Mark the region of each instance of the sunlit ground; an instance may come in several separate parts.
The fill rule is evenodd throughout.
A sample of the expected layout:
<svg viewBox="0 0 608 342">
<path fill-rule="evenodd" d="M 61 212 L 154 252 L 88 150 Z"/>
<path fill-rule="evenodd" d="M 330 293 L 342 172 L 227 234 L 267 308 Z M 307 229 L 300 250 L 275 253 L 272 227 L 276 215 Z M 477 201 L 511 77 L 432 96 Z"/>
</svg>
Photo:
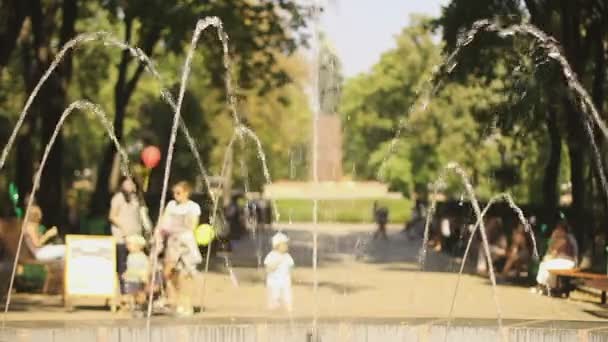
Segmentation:
<svg viewBox="0 0 608 342">
<path fill-rule="evenodd" d="M 441 253 L 430 252 L 425 272 L 420 272 L 416 259 L 421 243 L 408 241 L 396 225 L 389 230 L 389 241 L 368 241 L 372 225 L 338 225 L 324 224 L 319 226 L 319 260 L 318 276 L 319 286 L 317 296 L 313 295 L 312 247 L 311 243 L 313 224 L 294 224 L 283 226 L 292 240 L 291 252 L 297 264 L 293 274 L 294 288 L 294 319 L 312 319 L 316 304 L 320 319 L 381 318 L 445 318 L 448 314 L 457 278 L 458 260 Z M 287 313 L 266 311 L 265 303 L 264 272 L 257 268 L 256 253 L 251 239 L 235 243 L 232 258 L 238 286 L 233 283 L 220 258 L 216 259 L 214 270 L 209 274 L 204 299 L 205 312 L 194 316 L 201 318 L 252 318 L 289 319 Z M 503 284 L 498 286 L 499 302 L 504 318 L 542 320 L 602 320 L 590 312 L 600 310 L 598 297 L 578 291 L 574 292 L 570 299 L 551 298 L 531 293 L 528 286 Z M 60 305 L 60 298 L 18 293 L 8 316 L 8 320 L 105 319 L 131 317 L 125 312 L 111 313 L 107 310 L 93 307 L 81 307 L 74 313 L 65 312 Z M 497 314 L 490 283 L 486 278 L 466 274 L 462 279 L 453 317 L 468 318 L 495 318 Z"/>
</svg>

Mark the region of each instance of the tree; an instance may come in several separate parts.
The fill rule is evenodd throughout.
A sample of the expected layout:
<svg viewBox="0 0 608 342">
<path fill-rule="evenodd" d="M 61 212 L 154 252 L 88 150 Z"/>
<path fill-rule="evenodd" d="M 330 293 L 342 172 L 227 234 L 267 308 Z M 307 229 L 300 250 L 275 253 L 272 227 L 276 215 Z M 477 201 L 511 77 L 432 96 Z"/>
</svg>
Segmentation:
<svg viewBox="0 0 608 342">
<path fill-rule="evenodd" d="M 0 8 L 0 16 L 7 19 L 2 24 L 0 67 L 7 66 L 13 51 L 18 47 L 25 93 L 29 94 L 41 76 L 53 60 L 57 52 L 56 43 L 61 46 L 74 36 L 74 29 L 77 16 L 77 5 L 75 0 L 67 0 L 60 2 L 46 2 L 39 0 L 3 2 Z M 40 135 L 40 141 L 42 145 L 49 141 L 61 114 L 66 106 L 67 86 L 71 77 L 71 56 L 67 55 L 63 64 L 51 76 L 33 105 L 32 112 L 20 133 L 17 142 L 17 163 L 16 172 L 18 185 L 23 193 L 30 191 L 32 183 L 33 167 L 33 136 Z M 62 136 L 59 135 L 43 173 L 43 178 L 52 180 L 42 183 L 38 200 L 45 213 L 47 221 L 51 224 L 59 224 L 62 205 L 62 190 L 61 181 L 51 181 L 61 179 L 63 154 Z M 36 131 L 40 120 L 40 134 Z"/>
<path fill-rule="evenodd" d="M 358 76 L 346 82 L 342 107 L 347 138 L 346 159 L 358 177 L 372 179 L 380 172 L 394 190 L 398 190 L 407 195 L 427 191 L 428 186 L 436 180 L 444 166 L 453 160 L 466 168 L 482 198 L 486 198 L 508 187 L 522 201 L 534 200 L 539 183 L 537 175 L 538 163 L 542 154 L 538 147 L 539 136 L 520 123 L 506 118 L 510 111 L 522 112 L 526 100 L 511 98 L 515 83 L 528 85 L 525 71 L 512 71 L 506 62 L 492 64 L 492 79 L 483 75 L 468 75 L 456 80 L 436 75 L 434 84 L 429 82 L 433 68 L 441 62 L 441 45 L 434 43 L 428 20 L 415 19 L 410 27 L 405 28 L 397 38 L 397 47 L 384 53 L 370 73 Z M 449 178 L 447 195 L 457 196 L 463 192 L 460 180 Z M 399 140 L 392 143 L 396 130 L 400 130 Z M 393 153 L 387 153 L 393 144 Z"/>
<path fill-rule="evenodd" d="M 382 55 L 379 63 L 374 66 L 371 73 L 360 75 L 346 82 L 343 93 L 343 98 L 340 111 L 343 117 L 345 140 L 345 169 L 355 170 L 357 176 L 368 178 L 374 177 L 376 173 L 375 165 L 369 165 L 369 157 L 382 143 L 392 139 L 401 119 L 405 119 L 408 109 L 416 99 L 418 89 L 423 86 L 424 81 L 430 73 L 432 66 L 439 61 L 439 53 L 421 19 L 417 19 L 417 23 L 406 29 L 397 38 L 397 48 Z"/>
<path fill-rule="evenodd" d="M 606 79 L 605 64 L 606 50 L 606 6 L 604 2 L 591 0 L 575 4 L 568 1 L 546 1 L 542 0 L 510 1 L 479 1 L 474 4 L 460 0 L 453 0 L 444 10 L 438 22 L 443 30 L 447 51 L 452 49 L 460 32 L 468 28 L 475 20 L 485 18 L 496 18 L 507 23 L 530 22 L 556 38 L 562 45 L 566 57 L 579 77 L 588 89 L 592 89 L 594 102 L 598 108 L 604 108 L 603 89 Z M 599 184 L 599 174 L 590 168 L 594 162 L 605 163 L 590 156 L 589 139 L 585 131 L 585 120 L 574 98 L 568 96 L 564 82 L 560 82 L 560 72 L 554 67 L 548 66 L 545 70 L 545 79 L 537 82 L 539 96 L 543 105 L 537 113 L 537 117 L 544 117 L 547 134 L 550 142 L 550 157 L 546 163 L 544 185 L 545 200 L 548 213 L 556 212 L 557 182 L 560 166 L 561 142 L 563 138 L 568 147 L 570 181 L 572 185 L 574 214 L 571 218 L 576 228 L 578 240 L 582 242 L 585 229 L 590 228 L 589 209 L 589 190 L 593 191 L 593 184 Z M 473 72 L 491 77 L 491 73 L 478 66 L 479 58 L 494 62 L 500 61 L 500 58 L 483 58 L 501 51 L 506 58 L 525 58 L 535 52 L 514 45 L 505 47 L 505 44 L 513 44 L 513 40 L 508 39 L 497 42 L 495 34 L 492 38 L 483 37 L 466 52 L 460 60 L 463 73 Z M 556 102 L 554 98 L 563 98 L 562 103 Z M 591 181 L 587 175 L 593 175 Z M 493 63 L 483 63 L 487 66 Z M 513 117 L 509 120 L 519 120 Z M 520 118 L 522 123 L 526 118 Z"/>
<path fill-rule="evenodd" d="M 261 113 L 272 115 L 300 115 L 306 103 L 299 86 L 293 86 L 290 78 L 293 73 L 283 59 L 306 42 L 306 33 L 300 30 L 306 23 L 307 9 L 293 1 L 279 1 L 237 2 L 224 0 L 211 2 L 173 1 L 82 1 L 8 0 L 0 4 L 0 104 L 3 109 L 0 118 L 0 143 L 4 142 L 9 131 L 29 94 L 64 43 L 80 32 L 106 31 L 119 32 L 130 44 L 138 46 L 153 58 L 164 79 L 164 86 L 178 84 L 186 47 L 197 20 L 210 14 L 220 17 L 231 40 L 229 52 L 233 60 L 232 77 L 238 80 L 237 94 L 243 109 L 250 106 L 251 116 L 241 112 L 245 124 L 259 128 L 266 125 L 254 115 Z M 158 82 L 145 75 L 143 65 L 129 55 L 113 48 L 104 48 L 99 44 L 86 44 L 67 54 L 35 100 L 25 124 L 17 136 L 15 159 L 7 165 L 5 172 L 14 173 L 22 195 L 30 191 L 36 161 L 69 100 L 84 98 L 100 104 L 113 118 L 117 134 L 127 148 L 143 138 L 154 140 L 164 133 L 156 123 L 171 121 L 171 110 L 161 105 L 158 95 Z M 62 216 L 63 190 L 70 185 L 79 169 L 95 169 L 92 163 L 99 164 L 97 191 L 91 205 L 97 214 L 105 215 L 108 191 L 107 181 L 114 152 L 104 132 L 89 123 L 90 115 L 74 115 L 62 129 L 44 173 L 39 199 L 45 213 L 45 223 L 57 224 Z M 197 77 L 191 77 L 183 114 L 201 149 L 205 162 L 212 161 L 211 153 L 221 148 L 213 145 L 221 134 L 212 125 L 227 114 L 225 102 L 223 52 L 213 29 L 203 33 L 195 58 L 194 71 Z M 176 176 L 192 177 L 191 156 L 185 151 L 176 155 Z M 285 174 L 284 157 L 290 153 L 280 147 L 281 157 L 269 159 L 280 173 Z M 263 144 L 272 146 L 276 137 L 267 126 Z M 271 111 L 263 107 L 261 99 L 267 95 L 272 99 Z M 299 131 L 280 141 L 284 139 L 300 145 Z M 11 178 L 4 172 L 0 180 L 0 187 L 4 187 Z M 130 149 L 131 160 L 137 159 L 137 151 Z M 178 149 L 184 149 L 183 141 L 178 140 Z"/>
<path fill-rule="evenodd" d="M 169 2 L 160 0 L 150 1 L 139 0 L 126 2 L 118 1 L 109 1 L 107 8 L 111 13 L 115 13 L 124 26 L 124 38 L 126 42 L 139 46 L 149 56 L 154 55 L 160 42 L 164 44 L 166 52 L 180 53 L 186 44 L 187 33 L 192 30 L 197 19 L 207 16 L 215 15 L 221 18 L 232 43 L 231 52 L 238 67 L 239 85 L 246 90 L 256 87 L 264 91 L 289 81 L 284 72 L 273 68 L 276 60 L 273 50 L 288 54 L 295 50 L 303 37 L 298 35 L 299 29 L 305 25 L 303 7 L 293 2 L 280 1 L 238 2 L 225 0 L 198 2 L 185 1 Z M 120 140 L 123 136 L 123 125 L 127 107 L 144 70 L 144 65 L 133 59 L 128 53 L 124 52 L 118 65 L 118 77 L 115 85 L 114 104 L 114 126 Z M 109 204 L 109 191 L 107 182 L 115 152 L 112 145 L 108 145 L 98 171 L 98 181 L 92 204 L 92 213 L 98 215 L 106 212 Z M 213 83 L 216 87 L 222 83 L 223 68 L 222 49 L 215 40 L 216 33 L 206 32 L 202 44 L 205 43 L 205 63 L 212 76 Z"/>
<path fill-rule="evenodd" d="M 18 37 L 25 19 L 28 14 L 28 1 L 10 0 L 0 2 L 0 72 L 8 64 L 10 55 L 11 55 L 17 45 Z"/>
<path fill-rule="evenodd" d="M 312 117 L 306 90 L 309 73 L 309 69 L 301 55 L 296 54 L 288 57 L 277 55 L 277 66 L 286 72 L 292 82 L 273 89 L 262 95 L 249 94 L 243 104 L 243 112 L 246 120 L 260 139 L 267 155 L 268 166 L 273 179 L 307 179 L 309 174 L 306 169 L 307 164 L 308 146 L 310 142 L 310 125 Z M 255 145 L 252 141 L 248 141 L 246 148 L 250 190 L 262 191 L 265 181 Z"/>
</svg>

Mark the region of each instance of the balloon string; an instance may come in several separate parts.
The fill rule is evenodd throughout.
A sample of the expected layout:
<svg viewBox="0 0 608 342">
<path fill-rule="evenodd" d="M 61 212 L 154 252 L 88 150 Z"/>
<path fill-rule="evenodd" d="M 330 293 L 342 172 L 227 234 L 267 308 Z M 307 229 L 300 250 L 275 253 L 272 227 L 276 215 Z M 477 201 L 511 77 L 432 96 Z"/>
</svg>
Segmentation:
<svg viewBox="0 0 608 342">
<path fill-rule="evenodd" d="M 151 170 L 150 168 L 146 168 L 145 171 L 144 178 L 143 191 L 146 192 L 147 192 L 149 184 L 150 174 L 151 174 Z"/>
</svg>

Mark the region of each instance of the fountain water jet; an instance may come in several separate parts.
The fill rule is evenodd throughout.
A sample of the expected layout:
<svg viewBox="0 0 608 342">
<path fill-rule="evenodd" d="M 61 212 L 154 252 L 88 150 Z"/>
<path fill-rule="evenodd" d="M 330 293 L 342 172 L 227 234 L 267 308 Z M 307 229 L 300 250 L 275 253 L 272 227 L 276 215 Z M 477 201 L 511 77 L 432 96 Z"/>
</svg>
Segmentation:
<svg viewBox="0 0 608 342">
<path fill-rule="evenodd" d="M 100 106 L 85 100 L 79 100 L 74 102 L 64 110 L 46 147 L 38 169 L 35 175 L 30 197 L 28 199 L 24 217 L 28 218 L 37 191 L 40 185 L 41 177 L 49 155 L 56 139 L 67 118 L 77 109 L 90 111 L 94 113 L 102 123 L 120 155 L 121 159 L 121 170 L 124 175 L 130 179 L 132 178 L 129 168 L 129 161 L 128 156 L 115 135 L 113 126 Z M 12 291 L 17 267 L 25 233 L 27 219 L 24 219 L 21 225 L 21 229 L 17 246 L 16 255 L 13 265 L 2 322 L 4 327 L 10 304 Z"/>
<path fill-rule="evenodd" d="M 321 0 L 312 0 L 313 16 L 313 40 L 315 43 L 312 50 L 313 54 L 314 68 L 313 66 L 314 76 L 312 82 L 312 97 L 313 115 L 312 126 L 313 130 L 312 139 L 312 178 L 313 183 L 319 183 L 318 164 L 318 156 L 319 138 L 317 129 L 321 110 L 319 78 L 320 64 L 320 27 L 321 5 Z M 312 215 L 313 225 L 312 242 L 313 246 L 312 257 L 313 279 L 313 296 L 314 300 L 313 307 L 313 316 L 311 337 L 316 339 L 318 334 L 318 304 L 317 300 L 318 286 L 318 199 L 314 196 L 313 201 Z"/>
<path fill-rule="evenodd" d="M 536 242 L 534 234 L 527 219 L 525 217 L 522 210 L 515 204 L 510 194 L 506 193 L 502 193 L 494 196 L 487 203 L 470 234 L 461 263 L 455 287 L 447 320 L 445 337 L 445 341 L 447 341 L 449 330 L 451 326 L 453 312 L 455 307 L 456 298 L 460 284 L 461 279 L 468 256 L 472 242 L 476 232 L 485 216 L 490 207 L 500 200 L 505 200 L 517 215 L 520 222 L 524 227 L 525 231 L 528 232 L 531 238 L 533 246 L 534 258 L 538 260 L 539 256 Z"/>
<path fill-rule="evenodd" d="M 253 140 L 257 149 L 257 156 L 260 161 L 262 165 L 262 169 L 265 179 L 267 185 L 271 184 L 272 182 L 265 155 L 261 142 L 259 138 L 251 129 L 243 125 L 238 128 L 243 134 Z M 274 216 L 275 216 L 274 220 L 279 223 L 280 217 L 280 212 L 278 211 L 278 207 L 275 200 L 271 199 L 273 211 Z"/>
<path fill-rule="evenodd" d="M 261 144 L 253 132 L 244 126 L 240 126 L 237 113 L 236 112 L 236 101 L 234 96 L 231 96 L 232 90 L 230 75 L 229 72 L 227 74 L 227 80 L 226 84 L 227 88 L 227 92 L 229 96 L 228 102 L 231 108 L 235 121 L 237 124 L 236 130 L 242 129 L 246 134 L 250 136 L 256 141 L 256 145 L 258 148 L 258 157 L 264 165 L 264 174 L 268 182 L 270 182 L 270 177 L 266 165 L 265 157 L 261 148 Z M 172 136 L 174 136 L 177 129 L 177 125 L 175 122 L 182 119 L 180 118 L 178 113 L 181 106 L 181 102 L 183 99 L 183 94 L 185 86 L 185 82 L 189 74 L 189 65 L 187 59 L 187 69 L 186 67 L 182 76 L 182 86 L 180 90 L 180 98 L 177 105 L 173 101 L 169 101 L 172 105 L 176 112 L 175 116 L 178 118 L 174 122 L 174 127 Z M 227 59 L 227 36 L 221 30 L 221 22 L 210 19 L 204 23 L 207 25 L 204 27 L 211 26 L 209 25 L 218 27 L 218 35 L 222 41 L 225 54 L 224 57 L 224 64 L 228 70 L 230 69 L 229 64 L 230 62 L 228 57 Z M 140 60 L 149 62 L 149 60 L 141 50 L 137 48 L 123 47 L 128 49 L 134 56 L 139 56 Z M 13 139 L 9 139 L 9 143 L 3 152 L 2 160 L 0 158 L 0 167 L 4 165 L 8 151 L 10 148 Z M 82 42 L 90 41 L 105 35 L 103 33 L 93 34 L 94 35 L 85 36 Z M 446 63 L 448 73 L 452 71 L 455 67 L 456 63 L 450 60 L 449 63 Z M 169 93 L 161 90 L 161 95 L 166 99 L 172 99 Z M 468 44 L 473 40 L 474 35 L 468 39 L 464 40 L 463 46 Z M 77 42 L 72 43 L 74 44 L 66 44 L 66 48 L 71 48 L 75 46 Z M 186 135 L 189 142 L 192 143 L 194 142 L 191 136 L 188 138 L 187 130 L 185 130 Z M 30 105 L 35 95 L 33 92 L 31 97 L 27 100 Z M 150 62 L 146 67 L 154 71 L 153 66 Z M 54 67 L 53 65 L 48 71 L 50 71 L 46 74 L 48 78 L 48 76 Z M 553 53 L 549 55 L 552 58 L 559 57 Z M 60 60 L 64 53 L 60 53 L 58 56 L 58 60 Z M 428 102 L 423 104 L 423 109 L 425 109 Z M 603 132 L 606 130 L 599 124 Z M 28 104 L 26 104 L 26 108 L 23 112 L 27 111 Z M 597 150 L 596 146 L 594 146 L 596 154 L 597 154 Z M 576 89 L 576 83 L 572 86 Z M 583 103 L 583 106 L 587 106 L 588 104 Z M 316 214 L 317 210 L 315 208 L 314 213 Z M 199 25 L 197 23 L 197 29 L 199 29 Z M 42 80 L 39 86 L 44 82 Z M 315 201 L 315 207 L 318 205 Z M 316 238 L 314 243 L 316 247 Z M 199 34 L 203 29 L 199 30 Z M 117 44 L 120 42 L 112 42 Z M 179 124 L 183 124 L 183 122 L 179 122 Z M 278 212 L 274 214 L 278 216 Z M 593 109 L 592 106 L 588 108 Z M 316 172 L 316 166 L 314 169 Z M 190 52 L 192 53 L 193 49 Z M 204 169 L 201 167 L 203 171 Z M 16 132 L 17 130 L 13 131 Z M 275 208 L 276 211 L 276 205 Z M 316 255 L 315 258 L 316 261 Z"/>
<path fill-rule="evenodd" d="M 43 75 L 32 92 L 29 96 L 9 139 L 0 156 L 0 170 L 4 166 L 9 153 L 18 132 L 24 121 L 30 107 L 42 86 L 69 50 L 73 49 L 80 44 L 97 41 L 101 41 L 106 46 L 113 46 L 125 50 L 145 64 L 145 70 L 152 74 L 154 78 L 162 84 L 162 80 L 152 61 L 142 50 L 118 39 L 106 32 L 93 32 L 79 35 L 65 44 L 56 56 L 52 63 Z M 218 30 L 218 37 L 222 44 L 223 50 L 223 63 L 226 70 L 225 81 L 228 105 L 235 123 L 235 130 L 241 126 L 236 109 L 236 97 L 233 90 L 231 71 L 231 60 L 228 53 L 228 36 L 224 31 L 221 21 L 216 17 L 210 17 L 199 20 L 195 33 L 196 39 L 204 29 L 212 25 Z M 184 134 L 202 175 L 209 194 L 215 209 L 217 206 L 217 201 L 211 189 L 208 175 L 203 165 L 196 143 L 190 134 L 180 115 L 174 115 L 174 123 L 171 137 L 174 143 L 177 122 Z M 176 104 L 169 91 L 161 87 L 161 98 L 167 102 L 176 113 L 179 109 L 180 102 L 183 98 L 184 86 L 180 90 L 180 98 Z M 270 179 L 264 155 L 258 137 L 248 128 L 248 136 L 254 137 L 257 143 L 259 151 L 258 155 L 264 166 L 266 179 Z M 182 76 L 182 84 L 189 73 L 190 58 Z M 212 212 L 210 219 L 211 223 L 215 220 L 217 209 Z M 278 218 L 278 210 L 275 205 L 275 214 Z M 172 156 L 172 146 L 168 155 Z M 190 57 L 193 51 L 189 51 Z M 206 267 L 208 270 L 208 260 Z"/>
<path fill-rule="evenodd" d="M 230 59 L 228 55 L 227 34 L 223 31 L 223 27 L 220 19 L 216 17 L 207 17 L 198 21 L 193 36 L 187 55 L 182 75 L 177 103 L 174 109 L 174 115 L 170 138 L 167 155 L 167 161 L 165 167 L 159 210 L 159 220 L 162 215 L 164 208 L 173 155 L 178 127 L 181 116 L 181 107 L 190 71 L 193 56 L 199 39 L 202 32 L 211 25 L 217 29 L 219 38 L 222 43 L 224 54 L 224 65 L 227 70 L 225 80 L 228 102 L 237 129 L 241 126 L 236 107 L 236 98 L 231 80 Z M 149 331 L 150 320 L 152 307 L 152 302 L 149 300 L 147 314 L 147 330 Z M 152 252 L 152 269 L 156 269 L 158 261 L 158 253 Z M 152 271 L 151 282 L 155 282 L 156 273 Z M 149 294 L 151 299 L 152 293 L 152 287 Z M 208 262 L 206 262 L 206 270 L 208 267 Z M 264 166 L 266 167 L 264 157 Z M 215 215 L 215 209 L 212 215 Z"/>
<path fill-rule="evenodd" d="M 571 93 L 578 101 L 584 123 L 584 128 L 593 150 L 596 165 L 604 193 L 608 198 L 608 181 L 604 172 L 600 154 L 595 138 L 591 122 L 597 125 L 605 139 L 608 139 L 608 127 L 602 120 L 599 112 L 590 96 L 578 79 L 576 74 L 567 60 L 560 51 L 560 45 L 555 39 L 533 25 L 529 24 L 518 24 L 503 28 L 499 24 L 486 19 L 475 21 L 470 29 L 460 36 L 453 52 L 438 65 L 434 68 L 428 83 L 434 84 L 431 91 L 427 93 L 421 106 L 422 111 L 426 110 L 430 97 L 437 91 L 441 84 L 441 75 L 449 75 L 458 64 L 457 59 L 463 49 L 473 42 L 480 32 L 493 32 L 503 39 L 517 34 L 531 37 L 549 59 L 556 61 L 559 65 L 567 86 Z M 382 172 L 388 159 L 393 152 L 397 142 L 403 130 L 405 123 L 405 119 L 401 119 L 396 134 L 392 140 L 387 154 L 380 165 L 378 177 L 382 179 Z M 406 113 L 411 113 L 419 97 L 419 95 Z"/>
<path fill-rule="evenodd" d="M 473 41 L 479 32 L 495 32 L 502 38 L 508 37 L 518 34 L 532 37 L 548 58 L 557 62 L 560 66 L 568 88 L 578 101 L 584 123 L 584 128 L 591 145 L 596 165 L 604 193 L 608 198 L 608 184 L 601 160 L 600 150 L 595 140 L 592 124 L 597 125 L 604 137 L 608 139 L 608 128 L 601 118 L 598 110 L 587 92 L 578 79 L 567 60 L 560 51 L 559 45 L 555 39 L 549 36 L 534 26 L 529 24 L 513 25 L 502 29 L 498 24 L 485 20 L 479 20 L 473 24 L 471 29 L 459 37 L 455 50 L 440 64 L 434 69 L 430 78 L 430 83 L 435 85 L 424 99 L 421 107 L 422 111 L 426 110 L 430 97 L 439 87 L 441 83 L 440 74 L 449 75 L 458 64 L 456 60 L 461 51 Z M 483 215 L 480 211 L 478 203 L 474 196 L 472 189 L 463 172 L 450 163 L 444 172 L 448 170 L 453 170 L 462 177 L 472 202 L 478 221 L 472 234 L 471 238 L 478 226 L 481 226 L 482 239 L 487 259 L 489 254 L 483 221 Z M 430 220 L 436 208 L 436 198 L 433 198 L 426 222 L 420 261 L 423 267 L 427 248 L 428 234 L 430 226 Z M 404 128 L 405 119 L 401 119 L 396 134 L 392 140 L 388 152 L 379 168 L 378 177 L 382 177 L 384 167 L 388 159 L 393 152 L 397 142 Z M 519 217 L 533 241 L 535 257 L 539 258 L 533 233 L 525 222 L 521 210 L 515 206 L 510 196 L 498 195 L 494 200 L 504 197 L 512 208 L 517 212 Z M 497 306 L 499 327 L 502 326 L 495 286 L 495 277 L 491 261 L 488 261 L 490 272 L 490 277 L 494 290 L 494 295 Z M 451 316 L 462 269 L 470 246 L 470 240 L 466 250 L 450 312 Z M 418 100 L 419 94 L 407 112 L 410 113 Z M 438 193 L 435 187 L 434 194 Z M 439 178 L 440 182 L 443 176 Z"/>
<path fill-rule="evenodd" d="M 84 33 L 79 35 L 66 43 L 57 55 L 28 98 L 10 137 L 0 157 L 0 170 L 3 168 L 16 136 L 26 117 L 33 101 L 48 78 L 60 63 L 67 52 L 82 44 L 101 41 L 104 46 L 115 47 L 129 52 L 134 58 L 139 59 L 145 66 L 145 70 L 151 74 L 161 85 L 160 94 L 162 99 L 176 112 L 177 105 L 171 94 L 167 89 L 162 87 L 162 79 L 152 60 L 142 50 L 127 43 L 104 31 L 90 33 Z M 214 21 L 211 25 L 217 29 L 219 39 L 223 49 L 223 63 L 226 70 L 225 75 L 225 84 L 227 95 L 227 100 L 231 114 L 235 122 L 236 127 L 240 126 L 240 122 L 236 108 L 236 95 L 234 94 L 231 74 L 232 64 L 229 54 L 228 43 L 228 37 L 224 30 L 221 21 L 216 17 L 210 17 L 202 20 Z M 203 177 L 209 195 L 213 202 L 217 201 L 211 189 L 208 175 L 203 165 L 197 145 L 180 115 L 179 120 L 179 127 L 182 131 L 186 139 L 199 168 L 199 171 Z M 264 164 L 266 158 L 260 158 Z"/>
<path fill-rule="evenodd" d="M 482 213 L 472 185 L 471 184 L 464 170 L 455 162 L 450 162 L 443 170 L 436 184 L 431 209 L 428 214 L 425 225 L 425 229 L 423 243 L 421 250 L 420 261 L 422 270 L 424 267 L 424 263 L 427 251 L 427 248 L 430 223 L 436 204 L 436 195 L 439 187 L 439 183 L 443 182 L 448 172 L 452 172 L 458 176 L 464 185 L 468 197 L 472 204 L 476 216 L 481 229 L 480 230 L 483 246 L 485 252 L 489 270 L 490 278 L 492 284 L 493 296 L 497 312 L 498 329 L 502 330 L 502 314 L 498 297 L 496 285 L 496 280 L 494 270 L 490 256 L 489 244 L 486 233 L 484 224 L 482 219 Z"/>
<path fill-rule="evenodd" d="M 102 32 L 88 33 L 81 34 L 66 43 L 57 55 L 28 98 L 10 137 L 2 152 L 0 159 L 0 170 L 2 169 L 18 133 L 37 94 L 48 78 L 60 63 L 67 52 L 81 44 L 99 41 L 105 46 L 116 47 L 122 50 L 127 50 L 134 58 L 138 58 L 145 66 L 146 71 L 150 73 L 161 85 L 160 93 L 162 98 L 175 110 L 176 106 L 171 94 L 168 90 L 162 87 L 162 78 L 151 60 L 143 51 L 117 39 L 109 33 L 101 31 Z M 187 141 L 201 173 L 206 184 L 210 198 L 215 201 L 214 194 L 212 193 L 208 175 L 203 165 L 197 145 L 180 116 L 180 127 Z"/>
</svg>

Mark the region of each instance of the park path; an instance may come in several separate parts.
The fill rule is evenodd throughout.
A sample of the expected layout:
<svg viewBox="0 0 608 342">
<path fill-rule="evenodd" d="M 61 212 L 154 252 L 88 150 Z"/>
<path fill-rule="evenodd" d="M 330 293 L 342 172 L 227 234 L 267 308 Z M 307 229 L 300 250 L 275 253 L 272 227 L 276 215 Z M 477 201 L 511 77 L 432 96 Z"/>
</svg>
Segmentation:
<svg viewBox="0 0 608 342">
<path fill-rule="evenodd" d="M 400 231 L 398 226 L 389 227 L 389 241 L 372 241 L 370 235 L 373 225 L 325 224 L 318 225 L 293 223 L 276 225 L 291 238 L 291 251 L 296 263 L 294 274 L 294 319 L 309 319 L 316 310 L 320 319 L 383 318 L 445 318 L 448 313 L 457 278 L 455 271 L 459 266 L 457 260 L 441 253 L 430 252 L 424 272 L 420 271 L 417 259 L 420 241 L 409 241 Z M 284 313 L 267 313 L 265 305 L 264 272 L 258 265 L 257 253 L 261 258 L 268 248 L 268 243 L 260 243 L 256 254 L 256 243 L 252 238 L 235 242 L 230 260 L 235 276 L 231 278 L 222 258 L 215 260 L 213 270 L 207 279 L 204 301 L 205 311 L 200 317 L 227 318 L 275 318 L 286 317 Z M 499 285 L 497 290 L 503 318 L 534 320 L 603 320 L 593 312 L 603 313 L 606 309 L 598 305 L 599 298 L 576 292 L 571 299 L 548 298 L 534 294 L 525 286 Z M 60 320 L 125 318 L 125 313 L 112 314 L 106 311 L 90 308 L 79 309 L 76 313 L 66 313 L 59 306 L 59 298 L 34 295 L 17 295 L 9 320 Z M 497 314 L 490 284 L 486 278 L 464 274 L 456 302 L 454 316 L 464 318 L 495 318 Z M 311 265 L 312 255 L 312 232 L 318 228 L 319 240 L 318 294 L 314 297 L 312 288 L 314 276 Z M 272 232 L 259 232 L 260 241 L 267 241 Z"/>
</svg>

